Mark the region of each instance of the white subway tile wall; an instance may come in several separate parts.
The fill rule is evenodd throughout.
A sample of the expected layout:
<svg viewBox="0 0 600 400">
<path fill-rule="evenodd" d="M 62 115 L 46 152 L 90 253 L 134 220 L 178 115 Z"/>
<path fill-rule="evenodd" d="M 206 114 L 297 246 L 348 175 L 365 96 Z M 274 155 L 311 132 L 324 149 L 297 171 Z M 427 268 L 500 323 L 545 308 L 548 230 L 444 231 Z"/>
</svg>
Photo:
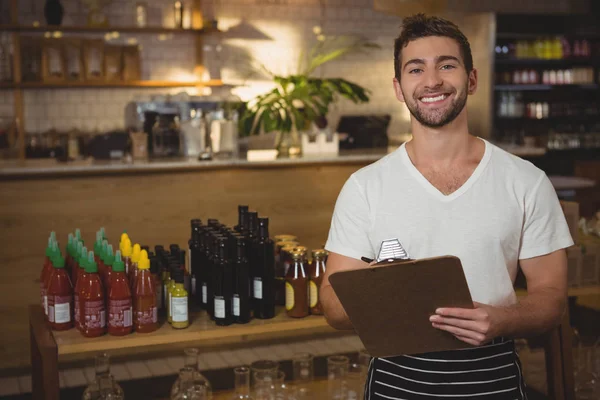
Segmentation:
<svg viewBox="0 0 600 400">
<path fill-rule="evenodd" d="M 374 11 L 372 0 L 326 0 L 322 9 L 320 0 L 281 0 L 276 2 L 267 0 L 205 0 L 202 5 L 205 18 L 217 18 L 221 30 L 238 25 L 242 20 L 265 36 L 267 40 L 245 40 L 243 31 L 233 39 L 223 41 L 220 54 L 223 80 L 246 84 L 238 93 L 244 98 L 270 88 L 263 78 L 244 80 L 249 63 L 238 57 L 244 52 L 276 74 L 291 74 L 296 72 L 300 53 L 316 43 L 313 26 L 321 26 L 324 35 L 359 35 L 377 43 L 382 47 L 365 53 L 349 55 L 327 65 L 315 72 L 317 76 L 344 78 L 364 86 L 371 91 L 371 103 L 357 105 L 342 99 L 330 107 L 329 120 L 334 128 L 342 114 L 392 114 L 391 132 L 403 132 L 409 129 L 408 111 L 395 98 L 392 85 L 393 71 L 393 40 L 398 35 L 401 19 Z M 25 95 L 25 127 L 28 132 L 41 132 L 49 129 L 66 130 L 102 131 L 124 127 L 124 111 L 127 103 L 136 99 L 161 94 L 175 94 L 182 91 L 194 94 L 194 89 L 171 88 L 167 89 L 94 89 L 26 90 Z M 191 79 L 195 60 L 194 38 L 190 35 L 169 35 L 165 38 L 157 34 L 123 34 L 113 42 L 122 43 L 135 36 L 141 46 L 142 79 Z M 134 26 L 134 1 L 115 0 L 105 10 L 112 26 Z M 173 26 L 172 1 L 148 0 L 148 25 Z M 85 25 L 88 11 L 80 0 L 62 0 L 65 11 L 63 25 Z M 44 24 L 43 5 L 37 0 L 19 0 L 20 23 L 28 24 L 38 21 Z M 217 40 L 214 36 L 205 38 L 205 60 L 209 70 L 214 63 Z M 0 91 L 0 115 L 12 115 L 13 97 L 11 91 Z M 192 3 L 184 0 L 185 9 L 190 10 Z"/>
</svg>

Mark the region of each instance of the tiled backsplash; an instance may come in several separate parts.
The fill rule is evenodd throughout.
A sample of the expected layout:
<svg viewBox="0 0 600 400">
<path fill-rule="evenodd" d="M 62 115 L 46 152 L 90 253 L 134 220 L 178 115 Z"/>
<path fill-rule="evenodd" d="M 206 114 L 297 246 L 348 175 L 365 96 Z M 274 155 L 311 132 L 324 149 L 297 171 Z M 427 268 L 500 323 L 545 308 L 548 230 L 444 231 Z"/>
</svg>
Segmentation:
<svg viewBox="0 0 600 400">
<path fill-rule="evenodd" d="M 334 128 L 341 114 L 392 114 L 391 132 L 404 132 L 408 130 L 408 111 L 395 98 L 392 85 L 393 71 L 393 39 L 398 35 L 400 18 L 373 11 L 372 0 L 210 0 L 202 2 L 205 18 L 216 17 L 222 29 L 238 25 L 249 26 L 266 39 L 260 40 L 242 40 L 243 32 L 221 42 L 222 76 L 225 81 L 240 83 L 246 64 L 234 55 L 242 49 L 275 73 L 290 74 L 296 72 L 299 54 L 317 41 L 312 27 L 321 26 L 324 35 L 358 35 L 378 43 L 382 48 L 346 56 L 323 67 L 315 74 L 330 77 L 341 77 L 367 87 L 371 92 L 371 102 L 357 105 L 342 99 L 331 107 L 329 119 Z M 53 128 L 60 130 L 76 128 L 88 131 L 104 130 L 124 127 L 125 104 L 135 99 L 155 94 L 176 93 L 190 89 L 172 88 L 168 89 L 80 89 L 26 90 L 24 98 L 25 108 L 25 127 L 28 132 L 40 132 Z M 174 35 L 162 41 L 156 33 L 136 36 L 142 47 L 142 79 L 180 79 L 192 73 L 196 54 L 192 35 Z M 132 25 L 135 0 L 114 0 L 106 10 L 111 25 Z M 149 25 L 168 24 L 172 19 L 170 0 L 147 0 Z M 43 4 L 36 0 L 19 0 L 21 23 L 43 22 Z M 85 24 L 86 9 L 79 0 L 62 0 L 65 10 L 64 25 Z M 263 80 L 250 80 L 236 92 L 245 97 L 259 93 L 268 84 Z M 0 115 L 12 114 L 12 91 L 0 91 Z M 205 40 L 205 61 L 212 63 L 216 36 Z M 118 41 L 122 43 L 133 36 L 122 34 Z M 192 1 L 183 2 L 188 11 Z"/>
</svg>

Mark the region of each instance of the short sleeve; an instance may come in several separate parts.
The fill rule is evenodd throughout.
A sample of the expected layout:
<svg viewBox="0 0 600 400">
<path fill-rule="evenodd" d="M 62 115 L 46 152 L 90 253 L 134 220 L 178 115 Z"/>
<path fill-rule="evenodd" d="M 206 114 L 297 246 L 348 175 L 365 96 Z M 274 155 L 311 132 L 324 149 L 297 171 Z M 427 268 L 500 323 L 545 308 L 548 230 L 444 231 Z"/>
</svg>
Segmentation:
<svg viewBox="0 0 600 400">
<path fill-rule="evenodd" d="M 519 259 L 526 259 L 548 254 L 560 249 L 566 248 L 574 244 L 570 231 L 560 204 L 555 190 L 547 176 L 543 173 L 537 183 L 529 194 L 525 201 L 525 219 L 522 232 L 521 243 L 519 255 Z"/>
<path fill-rule="evenodd" d="M 328 251 L 357 259 L 362 257 L 375 258 L 368 236 L 370 225 L 370 215 L 368 203 L 362 188 L 352 175 L 346 182 L 339 195 L 335 206 L 326 247 Z"/>
</svg>

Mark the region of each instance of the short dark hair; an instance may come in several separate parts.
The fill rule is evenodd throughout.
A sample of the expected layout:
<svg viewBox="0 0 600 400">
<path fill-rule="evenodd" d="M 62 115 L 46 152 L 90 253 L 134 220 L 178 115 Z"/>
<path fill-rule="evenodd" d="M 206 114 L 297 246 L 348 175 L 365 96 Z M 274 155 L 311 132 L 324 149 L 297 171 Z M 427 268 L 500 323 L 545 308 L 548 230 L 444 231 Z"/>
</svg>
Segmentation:
<svg viewBox="0 0 600 400">
<path fill-rule="evenodd" d="M 425 14 L 419 13 L 404 19 L 400 35 L 396 38 L 394 48 L 394 69 L 396 78 L 400 80 L 401 62 L 401 51 L 410 42 L 421 38 L 435 36 L 452 38 L 458 43 L 467 73 L 470 73 L 473 69 L 473 60 L 470 45 L 467 38 L 453 22 L 445 19 L 433 16 L 426 16 Z"/>
</svg>

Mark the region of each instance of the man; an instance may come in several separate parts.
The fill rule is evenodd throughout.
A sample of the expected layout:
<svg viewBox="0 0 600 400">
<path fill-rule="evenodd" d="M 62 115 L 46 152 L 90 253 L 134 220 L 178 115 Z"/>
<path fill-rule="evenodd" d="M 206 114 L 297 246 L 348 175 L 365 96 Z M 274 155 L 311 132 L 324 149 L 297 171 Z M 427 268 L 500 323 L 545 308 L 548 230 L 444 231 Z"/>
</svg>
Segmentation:
<svg viewBox="0 0 600 400">
<path fill-rule="evenodd" d="M 338 197 L 326 247 L 330 253 L 321 292 L 326 319 L 336 329 L 353 329 L 327 278 L 334 272 L 367 267 L 360 257 L 375 258 L 382 240 L 397 238 L 413 259 L 453 254 L 461 259 L 474 304 L 474 309 L 440 308 L 430 319 L 432 328 L 448 332 L 467 344 L 463 350 L 372 359 L 365 389 L 365 399 L 526 399 L 519 360 L 512 339 L 541 334 L 560 323 L 566 303 L 566 248 L 573 244 L 555 192 L 545 173 L 532 165 L 469 133 L 467 123 L 466 97 L 477 90 L 477 72 L 474 68 L 469 42 L 456 25 L 446 20 L 421 14 L 405 19 L 402 31 L 395 43 L 395 76 L 393 84 L 397 98 L 410 110 L 413 139 L 379 161 L 356 172 L 348 179 Z M 519 265 L 527 280 L 528 296 L 517 301 L 513 286 Z"/>
</svg>

